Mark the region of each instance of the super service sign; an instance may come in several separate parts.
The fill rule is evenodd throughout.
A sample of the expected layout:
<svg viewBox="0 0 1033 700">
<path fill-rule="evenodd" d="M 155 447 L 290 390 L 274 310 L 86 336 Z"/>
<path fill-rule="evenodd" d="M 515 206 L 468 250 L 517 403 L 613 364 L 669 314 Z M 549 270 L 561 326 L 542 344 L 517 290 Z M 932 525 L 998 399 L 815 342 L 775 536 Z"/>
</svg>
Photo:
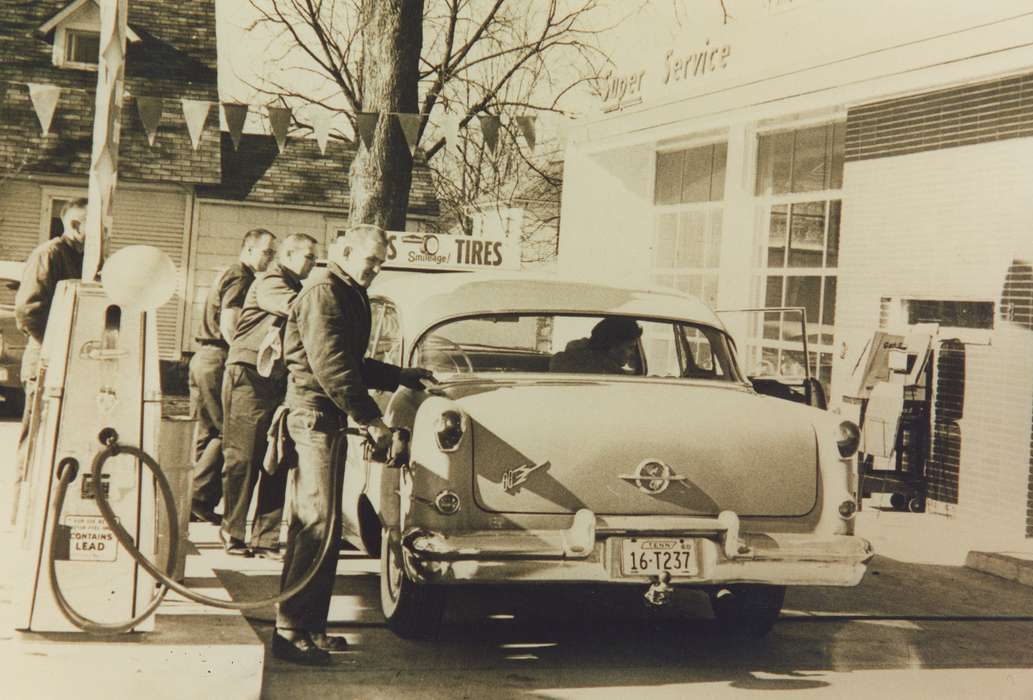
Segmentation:
<svg viewBox="0 0 1033 700">
<path fill-rule="evenodd" d="M 403 269 L 469 270 L 474 269 L 520 270 L 520 250 L 516 240 L 388 231 L 389 244 L 384 268 Z"/>
</svg>

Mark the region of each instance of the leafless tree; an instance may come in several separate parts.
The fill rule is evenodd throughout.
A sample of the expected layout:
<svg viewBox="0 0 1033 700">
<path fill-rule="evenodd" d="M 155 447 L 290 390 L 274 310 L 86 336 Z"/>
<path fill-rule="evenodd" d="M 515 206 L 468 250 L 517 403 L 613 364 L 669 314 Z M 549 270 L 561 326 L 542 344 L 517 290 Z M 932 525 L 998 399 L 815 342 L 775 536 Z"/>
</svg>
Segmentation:
<svg viewBox="0 0 1033 700">
<path fill-rule="evenodd" d="M 271 26 L 287 40 L 290 56 L 305 59 L 291 68 L 323 78 L 317 88 L 298 90 L 296 81 L 271 75 L 257 88 L 294 106 L 314 104 L 343 113 L 354 129 L 356 112 L 399 112 L 420 113 L 419 136 L 426 159 L 433 164 L 446 213 L 460 222 L 468 205 L 501 192 L 489 186 L 512 182 L 515 172 L 549 174 L 516 134 L 511 118 L 517 114 L 562 113 L 564 99 L 577 89 L 590 89 L 608 61 L 594 42 L 601 25 L 598 0 L 542 0 L 530 3 L 507 0 L 346 0 L 250 0 L 260 16 L 255 26 Z M 351 221 L 372 222 L 391 228 L 404 228 L 413 162 L 403 136 L 392 120 L 380 119 L 371 148 L 360 148 L 351 168 Z M 446 143 L 440 122 L 445 113 L 459 118 L 464 141 L 454 162 L 439 156 Z M 503 117 L 499 151 L 487 154 L 476 129 L 480 114 Z M 312 126 L 299 119 L 295 126 L 303 130 Z"/>
</svg>

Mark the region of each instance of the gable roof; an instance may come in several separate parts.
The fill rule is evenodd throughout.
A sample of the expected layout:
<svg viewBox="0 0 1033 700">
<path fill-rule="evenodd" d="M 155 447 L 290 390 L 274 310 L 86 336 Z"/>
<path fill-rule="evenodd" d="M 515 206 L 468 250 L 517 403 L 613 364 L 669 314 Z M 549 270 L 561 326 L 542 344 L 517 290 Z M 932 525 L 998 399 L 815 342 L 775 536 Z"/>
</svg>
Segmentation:
<svg viewBox="0 0 1033 700">
<path fill-rule="evenodd" d="M 322 155 L 315 140 L 308 138 L 288 138 L 284 151 L 279 153 L 274 137 L 264 134 L 242 134 L 239 150 L 234 150 L 230 134 L 223 132 L 221 136 L 222 179 L 220 183 L 198 187 L 198 196 L 202 198 L 260 203 L 318 206 L 347 211 L 349 207 L 349 172 L 356 150 L 354 144 L 333 139 L 328 142 L 326 156 Z M 408 213 L 415 216 L 438 217 L 439 209 L 428 167 L 418 152 L 414 166 Z"/>
<path fill-rule="evenodd" d="M 150 148 L 133 100 L 124 100 L 119 167 L 119 177 L 132 180 L 190 183 L 218 182 L 220 153 L 217 109 L 213 109 L 198 151 L 193 150 L 179 103 L 180 97 L 218 102 L 215 0 L 196 0 L 174 3 L 163 0 L 132 0 L 128 17 L 141 41 L 127 47 L 125 87 L 129 94 L 165 98 L 164 111 L 155 148 Z M 31 2 L 0 2 L 0 97 L 0 171 L 13 169 L 23 162 L 25 172 L 84 175 L 89 171 L 97 72 L 56 68 L 52 63 L 52 45 L 37 30 L 75 4 L 64 0 L 35 0 Z M 58 85 L 62 90 L 49 137 L 43 138 L 24 82 Z"/>
<path fill-rule="evenodd" d="M 89 2 L 97 6 L 96 0 L 74 0 L 63 9 L 40 26 L 37 31 L 42 35 L 46 35 L 57 28 L 65 20 L 72 17 Z M 127 29 L 127 40 L 132 43 L 136 43 L 142 40 L 130 25 Z"/>
</svg>

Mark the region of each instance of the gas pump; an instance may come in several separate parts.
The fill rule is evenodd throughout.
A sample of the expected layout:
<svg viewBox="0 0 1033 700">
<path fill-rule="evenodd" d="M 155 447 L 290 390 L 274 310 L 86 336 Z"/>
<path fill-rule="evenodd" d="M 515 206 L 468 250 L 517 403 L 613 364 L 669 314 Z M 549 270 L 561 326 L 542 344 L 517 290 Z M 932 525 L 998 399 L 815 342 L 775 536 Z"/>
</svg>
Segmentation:
<svg viewBox="0 0 1033 700">
<path fill-rule="evenodd" d="M 107 446 L 101 441 L 115 430 L 123 441 L 156 455 L 161 415 L 156 326 L 153 312 L 133 312 L 114 302 L 99 283 L 64 281 L 57 288 L 42 352 L 36 405 L 38 429 L 30 439 L 26 487 L 22 494 L 23 524 L 20 609 L 17 628 L 35 631 L 70 631 L 79 629 L 65 617 L 49 583 L 47 553 L 53 551 L 55 578 L 69 605 L 101 623 L 113 623 L 134 617 L 148 605 L 153 589 L 133 558 L 122 551 L 96 506 L 97 495 L 104 495 L 118 521 L 126 527 L 145 554 L 153 555 L 155 512 L 154 483 L 129 454 L 109 460 L 103 477 L 95 481 L 88 469 L 94 457 Z M 76 472 L 66 492 L 59 524 L 53 521 L 57 484 L 67 469 Z M 134 629 L 152 629 L 154 620 L 141 621 Z"/>
</svg>

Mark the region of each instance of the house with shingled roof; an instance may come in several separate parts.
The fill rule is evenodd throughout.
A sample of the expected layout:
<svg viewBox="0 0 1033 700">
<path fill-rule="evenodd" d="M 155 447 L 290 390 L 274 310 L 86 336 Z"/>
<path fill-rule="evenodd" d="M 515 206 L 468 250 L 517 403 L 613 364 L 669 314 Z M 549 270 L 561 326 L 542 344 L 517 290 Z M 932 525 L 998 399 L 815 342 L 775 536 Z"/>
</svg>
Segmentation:
<svg viewBox="0 0 1033 700">
<path fill-rule="evenodd" d="M 175 358 L 192 350 L 198 308 L 217 269 L 235 260 L 243 232 L 260 225 L 281 236 L 297 232 L 309 233 L 322 242 L 348 219 L 348 170 L 356 147 L 351 142 L 331 141 L 324 156 L 311 139 L 290 138 L 283 153 L 278 153 L 273 136 L 245 134 L 238 150 L 234 150 L 228 135 L 219 131 L 215 0 L 170 3 L 159 0 L 134 0 L 129 5 L 129 26 L 120 147 L 119 181 L 114 203 L 113 250 L 132 244 L 153 244 L 168 254 L 181 272 L 180 292 L 157 312 L 162 357 Z M 67 200 L 86 195 L 92 139 L 100 13 L 94 0 L 38 0 L 0 3 L 0 113 L 0 260 L 24 261 L 35 246 L 60 232 L 59 210 Z M 439 212 L 427 168 L 419 162 L 414 172 L 408 229 L 433 228 Z M 29 83 L 61 88 L 48 134 L 44 135 L 27 87 Z M 195 150 L 181 105 L 181 99 L 212 102 Z M 162 110 L 154 146 L 150 144 L 135 101 L 142 97 L 160 98 Z"/>
</svg>

